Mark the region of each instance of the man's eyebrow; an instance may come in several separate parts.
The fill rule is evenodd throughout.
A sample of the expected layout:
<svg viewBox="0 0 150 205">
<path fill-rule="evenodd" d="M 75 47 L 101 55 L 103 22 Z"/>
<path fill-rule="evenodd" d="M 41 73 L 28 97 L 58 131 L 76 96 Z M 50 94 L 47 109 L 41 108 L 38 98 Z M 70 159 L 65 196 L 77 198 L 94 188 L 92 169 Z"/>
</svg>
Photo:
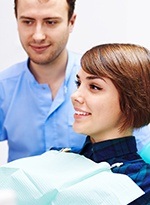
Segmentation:
<svg viewBox="0 0 150 205">
<path fill-rule="evenodd" d="M 19 20 L 20 19 L 28 19 L 33 20 L 35 19 L 27 16 L 20 16 Z"/>
<path fill-rule="evenodd" d="M 46 17 L 42 20 L 60 20 L 62 18 L 56 17 Z M 34 18 L 27 16 L 20 16 L 20 19 L 24 19 L 35 20 Z"/>
<path fill-rule="evenodd" d="M 44 18 L 44 20 L 60 20 L 62 18 L 58 17 L 48 17 Z"/>
</svg>

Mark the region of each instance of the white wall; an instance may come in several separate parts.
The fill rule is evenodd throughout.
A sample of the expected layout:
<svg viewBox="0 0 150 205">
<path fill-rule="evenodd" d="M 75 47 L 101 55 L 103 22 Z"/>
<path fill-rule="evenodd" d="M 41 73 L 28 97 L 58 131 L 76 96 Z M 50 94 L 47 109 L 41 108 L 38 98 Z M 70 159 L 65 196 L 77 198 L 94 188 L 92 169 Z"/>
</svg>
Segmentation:
<svg viewBox="0 0 150 205">
<path fill-rule="evenodd" d="M 137 43 L 150 48 L 150 35 L 149 22 L 150 18 L 149 5 L 149 0 L 77 0 L 76 7 L 77 19 L 74 31 L 70 36 L 68 47 L 74 51 L 82 53 L 94 45 L 109 42 L 122 42 Z M 22 60 L 26 58 L 26 55 L 21 46 L 18 38 L 17 29 L 16 23 L 13 11 L 13 0 L 1 0 L 0 7 L 0 29 L 1 27 L 0 35 L 0 69 L 3 69 L 8 66 Z M 7 157 L 7 143 L 3 141 L 0 145 L 0 164 L 5 164 Z"/>
</svg>

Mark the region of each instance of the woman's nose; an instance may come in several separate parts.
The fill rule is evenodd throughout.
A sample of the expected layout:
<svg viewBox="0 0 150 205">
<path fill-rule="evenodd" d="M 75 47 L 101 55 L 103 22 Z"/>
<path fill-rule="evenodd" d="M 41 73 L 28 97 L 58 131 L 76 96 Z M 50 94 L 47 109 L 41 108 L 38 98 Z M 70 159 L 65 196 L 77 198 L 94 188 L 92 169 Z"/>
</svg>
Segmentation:
<svg viewBox="0 0 150 205">
<path fill-rule="evenodd" d="M 83 104 L 84 103 L 84 99 L 81 92 L 80 92 L 78 88 L 71 96 L 72 103 L 77 102 Z"/>
</svg>

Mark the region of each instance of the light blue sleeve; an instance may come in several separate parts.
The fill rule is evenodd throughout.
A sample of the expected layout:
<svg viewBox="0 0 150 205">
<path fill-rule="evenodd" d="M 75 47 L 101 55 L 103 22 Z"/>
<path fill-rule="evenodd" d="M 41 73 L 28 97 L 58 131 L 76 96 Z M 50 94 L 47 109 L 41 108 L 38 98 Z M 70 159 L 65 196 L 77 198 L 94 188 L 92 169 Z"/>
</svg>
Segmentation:
<svg viewBox="0 0 150 205">
<path fill-rule="evenodd" d="M 139 129 L 135 130 L 134 130 L 133 134 L 136 138 L 137 148 L 138 148 L 138 152 L 143 159 L 147 162 L 150 163 L 150 123 L 149 125 Z"/>
<path fill-rule="evenodd" d="M 150 164 L 150 141 L 148 144 L 143 147 L 143 148 L 139 153 L 140 155 L 146 162 Z"/>
<path fill-rule="evenodd" d="M 4 125 L 3 127 L 4 121 L 4 113 L 2 107 L 3 102 L 4 98 L 4 93 L 2 88 L 0 84 L 0 141 L 2 141 L 6 140 L 6 138 L 3 133 L 4 133 L 3 131 L 4 129 Z"/>
</svg>

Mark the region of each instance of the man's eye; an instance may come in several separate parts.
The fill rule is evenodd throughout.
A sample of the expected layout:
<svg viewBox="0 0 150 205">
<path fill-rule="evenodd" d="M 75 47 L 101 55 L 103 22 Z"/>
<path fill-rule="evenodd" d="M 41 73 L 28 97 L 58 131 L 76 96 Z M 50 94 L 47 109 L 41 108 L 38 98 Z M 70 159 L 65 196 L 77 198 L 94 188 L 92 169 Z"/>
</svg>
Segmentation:
<svg viewBox="0 0 150 205">
<path fill-rule="evenodd" d="M 54 25 L 58 22 L 54 21 L 47 21 L 46 23 L 49 25 Z"/>
<path fill-rule="evenodd" d="M 81 83 L 77 80 L 76 79 L 75 83 L 78 89 L 78 87 L 79 87 Z"/>
<path fill-rule="evenodd" d="M 24 20 L 23 23 L 27 25 L 30 25 L 34 22 L 29 20 L 28 20 Z"/>
</svg>

